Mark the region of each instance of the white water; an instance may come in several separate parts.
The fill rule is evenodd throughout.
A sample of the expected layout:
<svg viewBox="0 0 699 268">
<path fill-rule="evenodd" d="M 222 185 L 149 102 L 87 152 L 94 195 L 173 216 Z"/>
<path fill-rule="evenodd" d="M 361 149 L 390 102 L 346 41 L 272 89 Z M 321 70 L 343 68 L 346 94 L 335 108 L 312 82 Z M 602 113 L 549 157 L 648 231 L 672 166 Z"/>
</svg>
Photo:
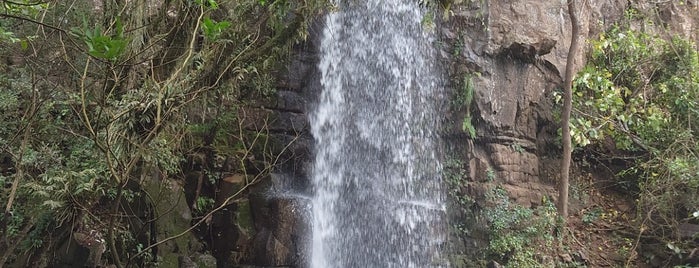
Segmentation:
<svg viewBox="0 0 699 268">
<path fill-rule="evenodd" d="M 316 152 L 312 178 L 314 193 L 312 200 L 313 226 L 311 268 L 353 267 L 437 267 L 448 266 L 440 254 L 446 238 L 445 207 L 441 186 L 437 131 L 440 126 L 443 81 L 431 42 L 431 36 L 421 24 L 425 10 L 419 8 L 417 0 L 346 0 L 339 4 L 339 12 L 328 15 L 322 39 L 320 64 L 322 92 L 315 111 L 311 115 L 311 129 L 316 142 Z"/>
</svg>

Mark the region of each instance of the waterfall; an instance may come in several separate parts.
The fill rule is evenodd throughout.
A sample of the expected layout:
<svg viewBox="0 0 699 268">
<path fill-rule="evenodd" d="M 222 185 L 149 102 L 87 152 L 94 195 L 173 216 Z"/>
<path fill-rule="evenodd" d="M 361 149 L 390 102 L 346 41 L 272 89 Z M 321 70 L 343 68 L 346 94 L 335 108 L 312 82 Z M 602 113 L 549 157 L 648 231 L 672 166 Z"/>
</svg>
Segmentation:
<svg viewBox="0 0 699 268">
<path fill-rule="evenodd" d="M 339 11 L 328 14 L 321 44 L 319 69 L 321 73 L 322 91 L 315 109 L 310 116 L 312 134 L 316 142 L 315 160 L 311 176 L 314 190 L 313 204 L 311 268 L 355 267 L 446 267 L 445 257 L 439 254 L 446 240 L 445 202 L 441 187 L 441 167 L 439 161 L 439 122 L 443 115 L 443 80 L 432 43 L 432 34 L 422 26 L 426 10 L 420 7 L 417 0 L 347 0 L 338 2 Z"/>
</svg>

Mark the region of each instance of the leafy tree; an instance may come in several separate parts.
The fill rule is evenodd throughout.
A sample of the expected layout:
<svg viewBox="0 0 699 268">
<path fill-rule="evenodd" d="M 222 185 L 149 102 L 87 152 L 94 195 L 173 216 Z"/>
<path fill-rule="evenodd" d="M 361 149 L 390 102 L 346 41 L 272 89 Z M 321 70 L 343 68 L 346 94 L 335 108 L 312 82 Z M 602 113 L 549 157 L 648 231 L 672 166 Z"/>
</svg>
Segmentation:
<svg viewBox="0 0 699 268">
<path fill-rule="evenodd" d="M 610 31 L 600 35 L 599 39 L 591 42 L 592 48 L 590 62 L 579 74 L 574 87 L 574 118 L 571 123 L 571 134 L 576 145 L 590 151 L 599 150 L 614 159 L 626 159 L 630 166 L 618 175 L 637 186 L 639 218 L 637 227 L 640 235 L 653 237 L 681 250 L 696 247 L 696 243 L 679 233 L 677 227 L 692 220 L 692 213 L 699 210 L 699 149 L 696 138 L 699 125 L 699 55 L 693 43 L 678 37 L 666 39 L 645 33 L 614 26 Z"/>
<path fill-rule="evenodd" d="M 139 228 L 128 218 L 139 217 L 128 207 L 140 203 L 153 203 L 142 184 L 156 173 L 160 177 L 180 176 L 182 164 L 186 158 L 205 148 L 223 158 L 237 160 L 242 173 L 247 173 L 244 162 L 255 147 L 263 146 L 264 133 L 245 134 L 236 110 L 246 99 L 262 97 L 273 88 L 272 75 L 286 56 L 291 45 L 305 39 L 309 22 L 321 11 L 329 6 L 326 0 L 273 1 L 246 0 L 236 1 L 195 0 L 171 1 L 42 1 L 18 0 L 0 2 L 0 56 L 11 60 L 0 64 L 0 152 L 0 181 L 11 186 L 9 193 L 2 195 L 7 205 L 3 216 L 0 266 L 9 262 L 26 261 L 19 258 L 57 249 L 61 241 L 69 238 L 74 226 L 94 236 L 85 238 L 100 242 L 104 247 L 93 261 L 100 262 L 101 252 L 107 252 L 109 261 L 119 267 L 145 261 L 142 257 L 147 247 L 138 247 Z M 266 173 L 274 164 L 274 158 L 267 158 Z M 145 222 L 153 220 L 160 215 L 151 215 Z M 50 263 L 47 259 L 31 261 Z"/>
</svg>

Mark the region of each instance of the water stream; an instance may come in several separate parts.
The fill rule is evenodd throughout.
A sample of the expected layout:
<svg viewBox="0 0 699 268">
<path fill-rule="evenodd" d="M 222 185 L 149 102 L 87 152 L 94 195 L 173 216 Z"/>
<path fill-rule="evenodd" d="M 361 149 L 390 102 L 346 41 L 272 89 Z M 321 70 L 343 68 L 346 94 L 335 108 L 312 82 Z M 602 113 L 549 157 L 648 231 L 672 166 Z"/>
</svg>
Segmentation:
<svg viewBox="0 0 699 268">
<path fill-rule="evenodd" d="M 424 11 L 415 0 L 346 0 L 339 3 L 339 11 L 327 16 L 321 44 L 320 64 L 322 92 L 315 110 L 310 116 L 312 133 L 316 142 L 316 152 L 312 176 L 314 190 L 311 267 L 318 268 L 347 267 L 447 267 L 440 252 L 446 238 L 445 207 L 441 186 L 438 128 L 443 106 L 443 80 L 432 43 L 432 34 L 423 26 Z"/>
</svg>

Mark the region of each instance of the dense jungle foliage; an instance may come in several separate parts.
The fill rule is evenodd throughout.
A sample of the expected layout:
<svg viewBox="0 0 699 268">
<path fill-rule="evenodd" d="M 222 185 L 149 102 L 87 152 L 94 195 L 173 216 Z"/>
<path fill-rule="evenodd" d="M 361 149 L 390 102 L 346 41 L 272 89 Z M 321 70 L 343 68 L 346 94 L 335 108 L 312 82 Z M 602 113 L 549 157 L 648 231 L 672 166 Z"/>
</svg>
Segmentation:
<svg viewBox="0 0 699 268">
<path fill-rule="evenodd" d="M 589 62 L 578 75 L 574 83 L 573 103 L 574 107 L 571 125 L 573 141 L 580 152 L 585 152 L 600 164 L 621 167 L 616 178 L 621 189 L 636 199 L 637 218 L 632 222 L 640 244 L 660 244 L 665 246 L 680 258 L 692 255 L 698 246 L 697 238 L 683 229 L 699 222 L 699 145 L 696 140 L 699 129 L 699 54 L 694 43 L 685 39 L 665 33 L 655 34 L 643 31 L 643 26 L 652 26 L 652 21 L 642 20 L 641 29 L 634 28 L 629 24 L 621 24 L 600 35 L 598 39 L 589 41 L 591 48 Z M 627 17 L 635 19 L 634 10 L 628 10 Z"/>
<path fill-rule="evenodd" d="M 130 0 L 82 0 L 68 1 L 2 0 L 0 4 L 0 181 L 3 185 L 1 199 L 6 206 L 0 220 L 0 267 L 55 267 L 56 254 L 72 236 L 90 250 L 90 265 L 143 266 L 158 260 L 154 247 L 158 242 L 148 225 L 168 211 L 153 211 L 156 193 L 147 191 L 144 185 L 165 178 L 181 178 L 184 165 L 203 165 L 206 172 L 216 173 L 225 165 L 239 173 L 252 175 L 245 183 L 252 184 L 275 165 L 263 133 L 244 132 L 238 107 L 253 96 L 263 96 L 274 90 L 273 72 L 287 56 L 292 45 L 305 39 L 311 19 L 330 6 L 325 0 Z M 261 167 L 253 172 L 245 169 L 253 151 L 262 152 Z M 194 204 L 204 215 L 214 210 L 213 200 L 201 199 Z M 211 160 L 205 162 L 199 160 L 203 154 Z"/>
</svg>

